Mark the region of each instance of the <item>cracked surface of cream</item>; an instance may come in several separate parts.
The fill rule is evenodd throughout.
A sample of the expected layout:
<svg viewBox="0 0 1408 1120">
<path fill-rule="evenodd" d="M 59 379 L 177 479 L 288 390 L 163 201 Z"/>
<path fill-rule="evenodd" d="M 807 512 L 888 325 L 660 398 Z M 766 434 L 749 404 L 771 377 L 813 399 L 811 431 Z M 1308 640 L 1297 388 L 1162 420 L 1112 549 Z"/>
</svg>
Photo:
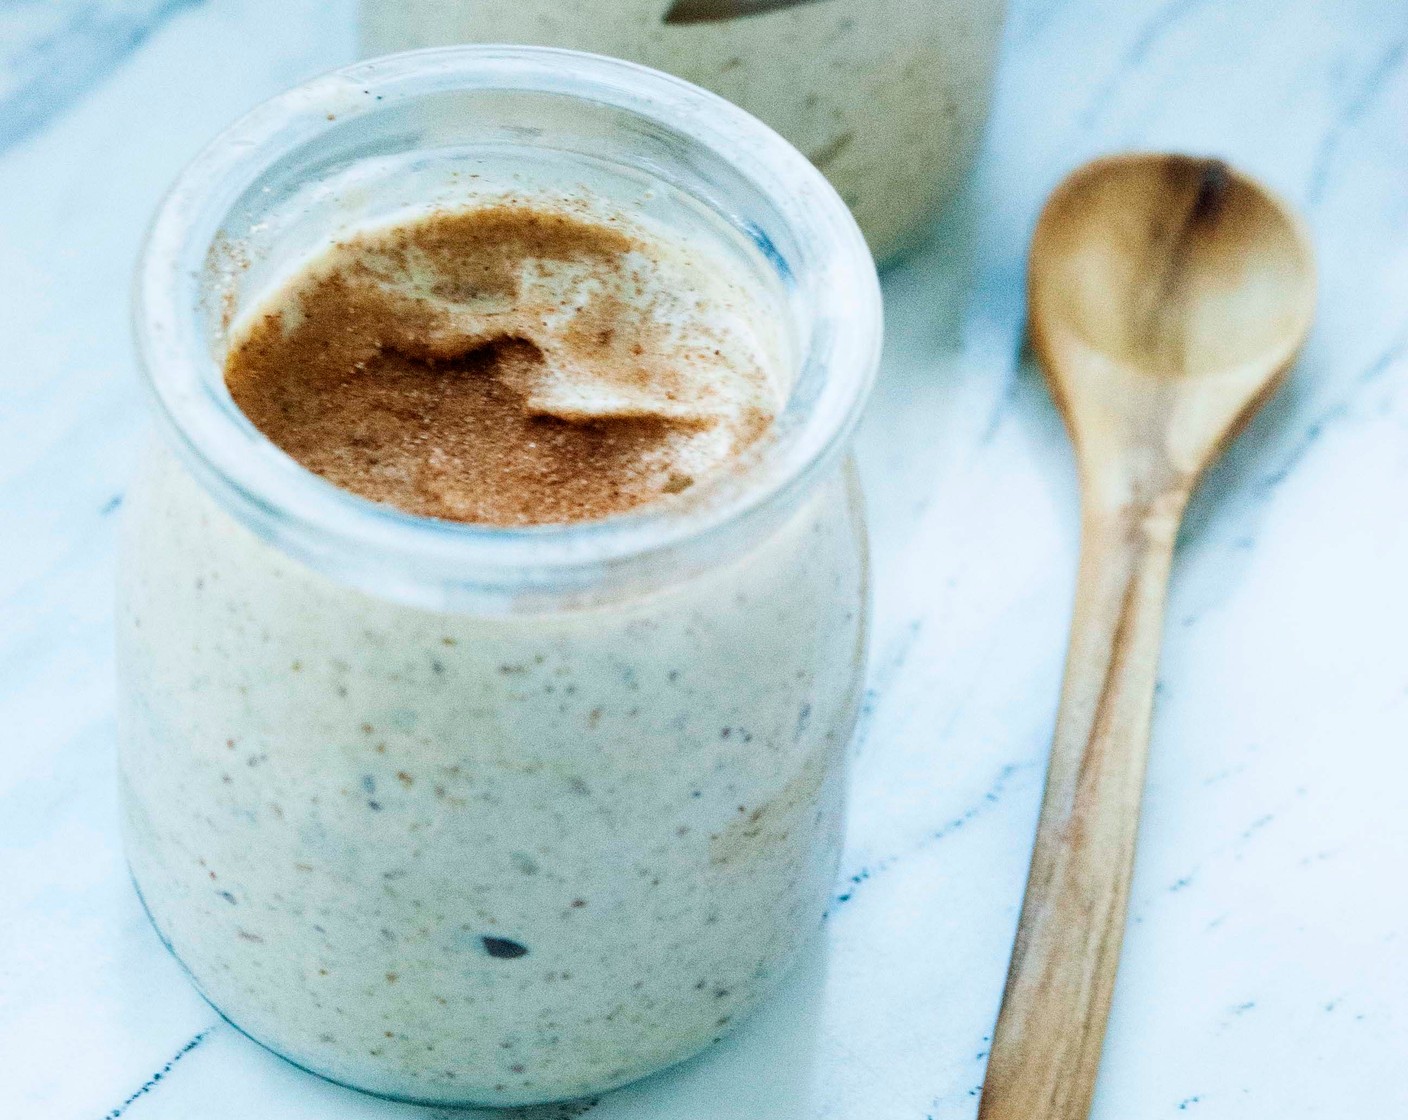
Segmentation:
<svg viewBox="0 0 1408 1120">
<path fill-rule="evenodd" d="M 543 204 L 517 202 L 435 214 L 345 238 L 307 264 L 237 327 L 225 372 L 235 402 L 264 434 L 312 471 L 355 493 L 430 517 L 503 524 L 588 520 L 685 494 L 765 433 L 780 404 L 785 377 L 760 324 L 756 293 L 718 256 L 683 242 L 658 239 L 642 227 Z"/>
</svg>

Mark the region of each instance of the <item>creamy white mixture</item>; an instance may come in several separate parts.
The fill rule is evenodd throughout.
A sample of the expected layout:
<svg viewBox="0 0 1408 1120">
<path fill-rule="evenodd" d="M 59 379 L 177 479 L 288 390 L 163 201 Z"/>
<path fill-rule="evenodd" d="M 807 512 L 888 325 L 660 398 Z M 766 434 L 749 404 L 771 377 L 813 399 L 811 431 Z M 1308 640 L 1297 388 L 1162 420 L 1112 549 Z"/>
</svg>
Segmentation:
<svg viewBox="0 0 1408 1120">
<path fill-rule="evenodd" d="M 900 250 L 954 192 L 971 164 L 987 113 L 1006 0 L 818 0 L 732 18 L 666 22 L 713 8 L 724 13 L 769 5 L 727 0 L 482 0 L 449 4 L 441 0 L 362 0 L 362 44 L 368 54 L 463 42 L 505 42 L 568 47 L 624 58 L 675 74 L 722 95 L 771 125 L 825 172 L 852 209 L 876 256 L 882 260 Z"/>
<path fill-rule="evenodd" d="M 128 852 L 135 880 L 158 929 L 208 998 L 242 1030 L 314 1072 L 378 1093 L 432 1102 L 525 1103 L 596 1093 L 681 1059 L 720 1036 L 773 986 L 821 919 L 841 839 L 845 755 L 863 677 L 866 595 L 863 528 L 851 479 L 837 471 L 761 544 L 700 575 L 612 605 L 492 618 L 415 609 L 353 590 L 261 541 L 209 496 L 168 450 L 155 447 L 128 496 L 119 599 L 120 771 Z"/>
<path fill-rule="evenodd" d="M 134 877 L 157 926 L 207 997 L 243 1030 L 312 1071 L 375 1092 L 437 1102 L 524 1103 L 598 1092 L 685 1057 L 725 1032 L 784 972 L 825 908 L 841 840 L 844 752 L 855 718 L 863 658 L 865 583 L 857 510 L 838 477 L 755 553 L 679 587 L 607 609 L 496 620 L 413 611 L 351 591 L 285 557 L 235 524 L 164 450 L 153 454 L 130 498 L 119 617 L 121 776 L 128 850 Z"/>
</svg>

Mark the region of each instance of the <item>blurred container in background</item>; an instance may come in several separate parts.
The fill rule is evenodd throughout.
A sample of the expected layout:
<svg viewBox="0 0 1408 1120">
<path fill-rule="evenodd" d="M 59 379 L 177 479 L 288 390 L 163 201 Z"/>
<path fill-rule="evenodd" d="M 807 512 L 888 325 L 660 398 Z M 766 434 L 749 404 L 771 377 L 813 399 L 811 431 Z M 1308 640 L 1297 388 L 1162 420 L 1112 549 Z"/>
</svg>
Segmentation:
<svg viewBox="0 0 1408 1120">
<path fill-rule="evenodd" d="M 764 120 L 810 157 L 848 202 L 878 259 L 889 259 L 913 241 L 957 190 L 972 163 L 987 114 L 1006 0 L 362 0 L 361 44 L 367 55 L 464 42 L 524 43 L 573 48 L 624 58 L 672 73 L 718 93 Z"/>
</svg>

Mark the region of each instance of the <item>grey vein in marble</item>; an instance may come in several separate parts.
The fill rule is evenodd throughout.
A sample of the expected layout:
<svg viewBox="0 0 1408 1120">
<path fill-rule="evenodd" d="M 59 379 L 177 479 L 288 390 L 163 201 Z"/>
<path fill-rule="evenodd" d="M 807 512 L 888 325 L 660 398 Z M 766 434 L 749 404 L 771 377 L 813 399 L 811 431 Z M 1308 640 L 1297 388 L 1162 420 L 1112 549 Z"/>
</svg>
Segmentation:
<svg viewBox="0 0 1408 1120">
<path fill-rule="evenodd" d="M 159 1069 L 155 1071 L 135 1090 L 119 1104 L 104 1114 L 102 1120 L 119 1120 L 133 1104 L 154 1090 L 174 1069 L 179 1062 L 204 1042 L 216 1028 L 214 1025 L 201 1031 L 191 1038 Z"/>
<path fill-rule="evenodd" d="M 828 916 L 852 900 L 864 884 L 881 876 L 912 855 L 925 851 L 956 833 L 975 820 L 989 812 L 1000 803 L 1015 777 L 1031 767 L 1029 763 L 1010 763 L 1002 767 L 981 798 L 961 813 L 930 832 L 905 852 L 882 858 L 864 865 L 847 877 L 848 887 L 837 895 L 828 912 Z"/>
<path fill-rule="evenodd" d="M 1401 332 L 1384 347 L 1349 384 L 1347 391 L 1317 413 L 1303 428 L 1300 435 L 1272 470 L 1259 481 L 1259 489 L 1264 493 L 1274 490 L 1282 484 L 1316 445 L 1329 427 L 1347 417 L 1352 407 L 1363 391 L 1378 382 L 1408 355 L 1408 329 Z"/>
<path fill-rule="evenodd" d="M 1308 205 L 1313 208 L 1322 200 L 1328 185 L 1331 171 L 1335 166 L 1335 157 L 1347 132 L 1359 122 L 1396 73 L 1400 71 L 1408 54 L 1408 44 L 1401 40 L 1388 48 L 1359 84 L 1319 144 L 1312 165 L 1306 196 Z"/>
<path fill-rule="evenodd" d="M 105 3 L 100 0 L 22 0 L 0 9 L 0 43 L 6 44 L 6 56 L 0 60 L 0 153 L 44 127 L 50 119 L 91 90 L 146 41 L 151 34 L 179 12 L 199 6 L 205 0 L 125 0 L 119 3 Z"/>
<path fill-rule="evenodd" d="M 922 631 L 923 619 L 916 619 L 911 621 L 878 661 L 878 667 L 872 668 L 862 700 L 852 744 L 852 752 L 858 756 L 863 751 L 877 707 L 888 686 L 901 671 Z"/>
<path fill-rule="evenodd" d="M 1132 44 L 1123 54 L 1105 81 L 1098 88 L 1078 117 L 1080 125 L 1087 129 L 1094 125 L 1120 85 L 1146 60 L 1153 49 L 1166 35 L 1184 20 L 1210 4 L 1216 6 L 1221 0 L 1168 0 L 1145 20 Z"/>
</svg>

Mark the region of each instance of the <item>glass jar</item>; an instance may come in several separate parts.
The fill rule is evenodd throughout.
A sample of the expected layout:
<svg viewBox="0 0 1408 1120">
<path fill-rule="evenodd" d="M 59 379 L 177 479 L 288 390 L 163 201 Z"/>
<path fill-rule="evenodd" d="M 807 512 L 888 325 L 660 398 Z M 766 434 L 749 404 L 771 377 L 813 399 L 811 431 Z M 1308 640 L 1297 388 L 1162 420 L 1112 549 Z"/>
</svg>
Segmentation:
<svg viewBox="0 0 1408 1120">
<path fill-rule="evenodd" d="M 633 60 L 677 75 L 720 94 L 772 125 L 823 170 L 851 207 L 878 259 L 884 261 L 909 244 L 958 188 L 970 168 L 988 111 L 1006 0 L 571 0 L 361 0 L 361 43 L 367 54 L 463 42 L 530 43 L 586 50 Z"/>
<path fill-rule="evenodd" d="M 367 1091 L 421 1102 L 510 1105 L 593 1094 L 678 1061 L 721 1035 L 777 982 L 822 916 L 839 854 L 847 747 L 861 695 L 868 605 L 864 526 L 846 448 L 878 362 L 881 305 L 873 266 L 856 225 L 826 181 L 776 134 L 712 94 L 628 63 L 548 49 L 465 47 L 394 56 L 340 70 L 264 104 L 221 136 L 183 173 L 157 215 L 138 275 L 135 333 L 160 430 L 126 502 L 118 609 L 120 785 L 130 870 L 156 928 L 208 999 L 242 1031 L 308 1070 Z M 338 490 L 295 464 L 254 429 L 231 401 L 220 374 L 231 321 L 327 239 L 407 210 L 461 203 L 479 182 L 570 186 L 711 241 L 745 269 L 795 357 L 791 390 L 773 430 L 692 501 L 587 523 L 510 530 L 416 518 Z"/>
</svg>

